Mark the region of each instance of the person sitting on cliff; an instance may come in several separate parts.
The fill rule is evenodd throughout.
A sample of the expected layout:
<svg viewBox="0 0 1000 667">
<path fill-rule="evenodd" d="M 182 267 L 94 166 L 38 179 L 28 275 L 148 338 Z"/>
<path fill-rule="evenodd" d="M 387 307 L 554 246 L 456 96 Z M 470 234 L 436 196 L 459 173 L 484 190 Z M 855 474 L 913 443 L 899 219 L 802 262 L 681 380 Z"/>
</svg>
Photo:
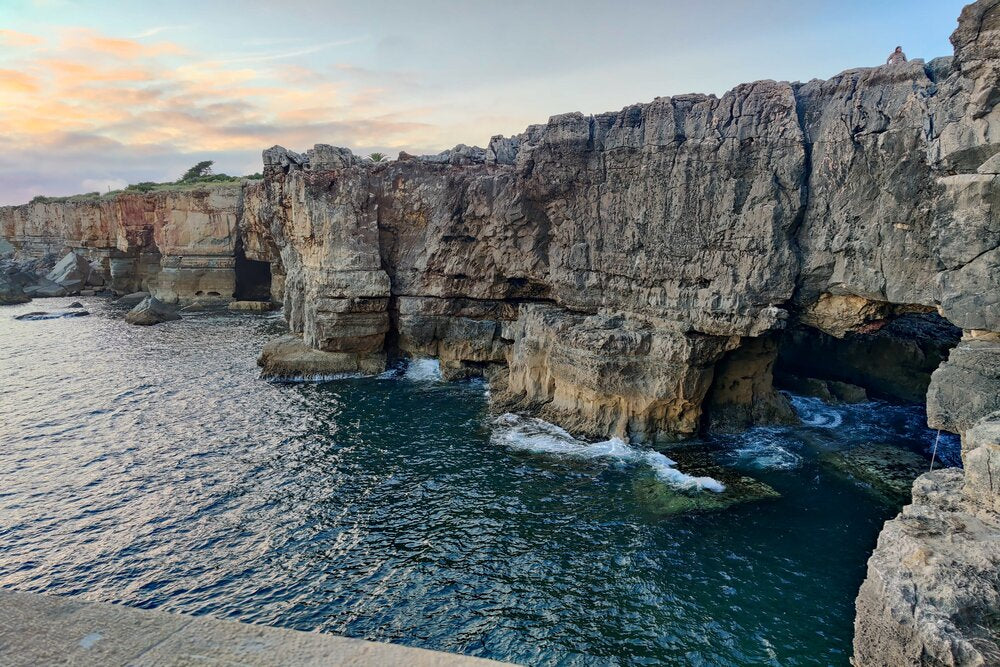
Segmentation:
<svg viewBox="0 0 1000 667">
<path fill-rule="evenodd" d="M 897 46 L 893 52 L 889 56 L 886 63 L 888 65 L 897 65 L 902 64 L 907 62 L 907 58 L 903 52 L 901 46 Z"/>
</svg>

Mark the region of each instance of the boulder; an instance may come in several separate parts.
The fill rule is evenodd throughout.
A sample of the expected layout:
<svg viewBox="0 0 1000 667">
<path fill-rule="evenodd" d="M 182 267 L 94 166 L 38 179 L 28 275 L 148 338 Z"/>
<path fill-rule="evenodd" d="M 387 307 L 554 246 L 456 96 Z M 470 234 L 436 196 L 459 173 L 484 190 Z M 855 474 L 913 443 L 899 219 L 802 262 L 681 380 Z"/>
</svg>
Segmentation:
<svg viewBox="0 0 1000 667">
<path fill-rule="evenodd" d="M 0 274 L 0 305 L 11 305 L 29 302 L 32 298 L 25 294 L 20 285 L 11 280 L 9 275 Z"/>
<path fill-rule="evenodd" d="M 128 294 L 121 297 L 115 301 L 116 304 L 124 306 L 133 306 L 139 304 L 151 295 L 147 292 L 141 291 Z"/>
<path fill-rule="evenodd" d="M 39 277 L 35 283 L 23 288 L 24 293 L 31 297 L 46 297 L 50 298 L 55 297 L 67 296 L 70 292 L 67 288 L 60 284 L 43 277 Z"/>
<path fill-rule="evenodd" d="M 174 308 L 160 301 L 154 297 L 148 296 L 140 303 L 133 308 L 125 317 L 126 322 L 131 324 L 144 326 L 153 325 L 169 321 L 181 319 Z"/>
<path fill-rule="evenodd" d="M 77 289 L 86 284 L 92 272 L 91 264 L 82 256 L 74 252 L 70 252 L 61 259 L 45 277 L 49 280 L 60 284 L 70 289 Z"/>
</svg>

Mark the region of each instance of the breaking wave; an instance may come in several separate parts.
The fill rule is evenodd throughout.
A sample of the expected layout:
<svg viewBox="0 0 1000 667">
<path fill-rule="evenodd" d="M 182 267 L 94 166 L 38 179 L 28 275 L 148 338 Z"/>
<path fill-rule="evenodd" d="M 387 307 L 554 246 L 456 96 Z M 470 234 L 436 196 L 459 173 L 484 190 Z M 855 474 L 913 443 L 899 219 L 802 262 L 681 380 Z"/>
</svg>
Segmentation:
<svg viewBox="0 0 1000 667">
<path fill-rule="evenodd" d="M 409 361 L 403 373 L 403 379 L 418 382 L 435 382 L 443 380 L 439 360 L 431 358 L 416 358 Z"/>
<path fill-rule="evenodd" d="M 706 490 L 719 493 L 725 490 L 725 485 L 711 477 L 697 477 L 689 475 L 675 468 L 676 463 L 659 452 L 632 447 L 617 437 L 595 443 L 588 443 L 575 438 L 562 428 L 540 419 L 505 413 L 494 420 L 491 438 L 493 444 L 530 452 L 581 459 L 610 459 L 630 463 L 637 463 L 649 466 L 660 480 L 676 488 L 687 490 Z"/>
</svg>

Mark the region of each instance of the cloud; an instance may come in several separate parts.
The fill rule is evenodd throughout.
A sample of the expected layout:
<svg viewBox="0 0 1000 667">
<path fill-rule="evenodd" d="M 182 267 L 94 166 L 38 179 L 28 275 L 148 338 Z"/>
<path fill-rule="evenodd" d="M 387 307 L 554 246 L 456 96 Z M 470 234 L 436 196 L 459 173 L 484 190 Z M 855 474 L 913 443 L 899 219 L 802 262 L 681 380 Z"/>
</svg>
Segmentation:
<svg viewBox="0 0 1000 667">
<path fill-rule="evenodd" d="M 44 43 L 43 39 L 35 35 L 4 29 L 0 29 L 0 43 L 13 47 L 30 47 L 40 45 Z"/>
<path fill-rule="evenodd" d="M 314 54 L 335 47 L 352 45 L 365 41 L 366 37 L 359 37 L 348 39 L 328 42 L 275 53 L 257 53 L 220 60 L 213 64 L 223 65 L 271 61 L 299 57 Z"/>
<path fill-rule="evenodd" d="M 112 179 L 84 179 L 81 183 L 82 190 L 86 192 L 99 192 L 104 193 L 110 191 L 124 189 L 128 184 L 127 180 L 111 178 Z"/>
<path fill-rule="evenodd" d="M 152 27 L 128 39 L 84 28 L 57 29 L 48 42 L 10 31 L 0 33 L 5 46 L 0 56 L 0 128 L 0 204 L 23 202 L 38 194 L 60 194 L 116 188 L 123 183 L 174 178 L 200 159 L 215 159 L 217 171 L 238 174 L 259 171 L 261 149 L 278 143 L 300 150 L 319 142 L 347 146 L 361 153 L 406 151 L 433 152 L 454 144 L 457 132 L 468 132 L 468 124 L 430 119 L 455 117 L 454 103 L 442 99 L 439 106 L 415 99 L 410 93 L 422 84 L 415 73 L 357 67 L 346 63 L 315 68 L 287 60 L 367 40 L 363 37 L 227 57 L 207 58 L 157 38 L 173 26 Z M 486 128 L 476 134 L 490 136 Z"/>
<path fill-rule="evenodd" d="M 155 26 L 142 31 L 133 36 L 132 39 L 143 39 L 155 36 L 163 32 L 188 29 L 192 26 L 184 25 L 167 25 L 165 26 Z"/>
</svg>

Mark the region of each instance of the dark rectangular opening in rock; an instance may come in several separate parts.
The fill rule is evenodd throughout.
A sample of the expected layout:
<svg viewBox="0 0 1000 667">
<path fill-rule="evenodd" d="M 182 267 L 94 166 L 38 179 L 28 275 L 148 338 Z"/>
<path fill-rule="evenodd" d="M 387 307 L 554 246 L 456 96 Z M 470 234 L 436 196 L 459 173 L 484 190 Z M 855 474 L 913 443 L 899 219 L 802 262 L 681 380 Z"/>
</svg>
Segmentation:
<svg viewBox="0 0 1000 667">
<path fill-rule="evenodd" d="M 238 244 L 235 255 L 235 277 L 236 285 L 235 298 L 240 301 L 269 301 L 271 297 L 271 267 L 269 262 L 252 260 L 247 258 L 241 244 Z"/>
</svg>

